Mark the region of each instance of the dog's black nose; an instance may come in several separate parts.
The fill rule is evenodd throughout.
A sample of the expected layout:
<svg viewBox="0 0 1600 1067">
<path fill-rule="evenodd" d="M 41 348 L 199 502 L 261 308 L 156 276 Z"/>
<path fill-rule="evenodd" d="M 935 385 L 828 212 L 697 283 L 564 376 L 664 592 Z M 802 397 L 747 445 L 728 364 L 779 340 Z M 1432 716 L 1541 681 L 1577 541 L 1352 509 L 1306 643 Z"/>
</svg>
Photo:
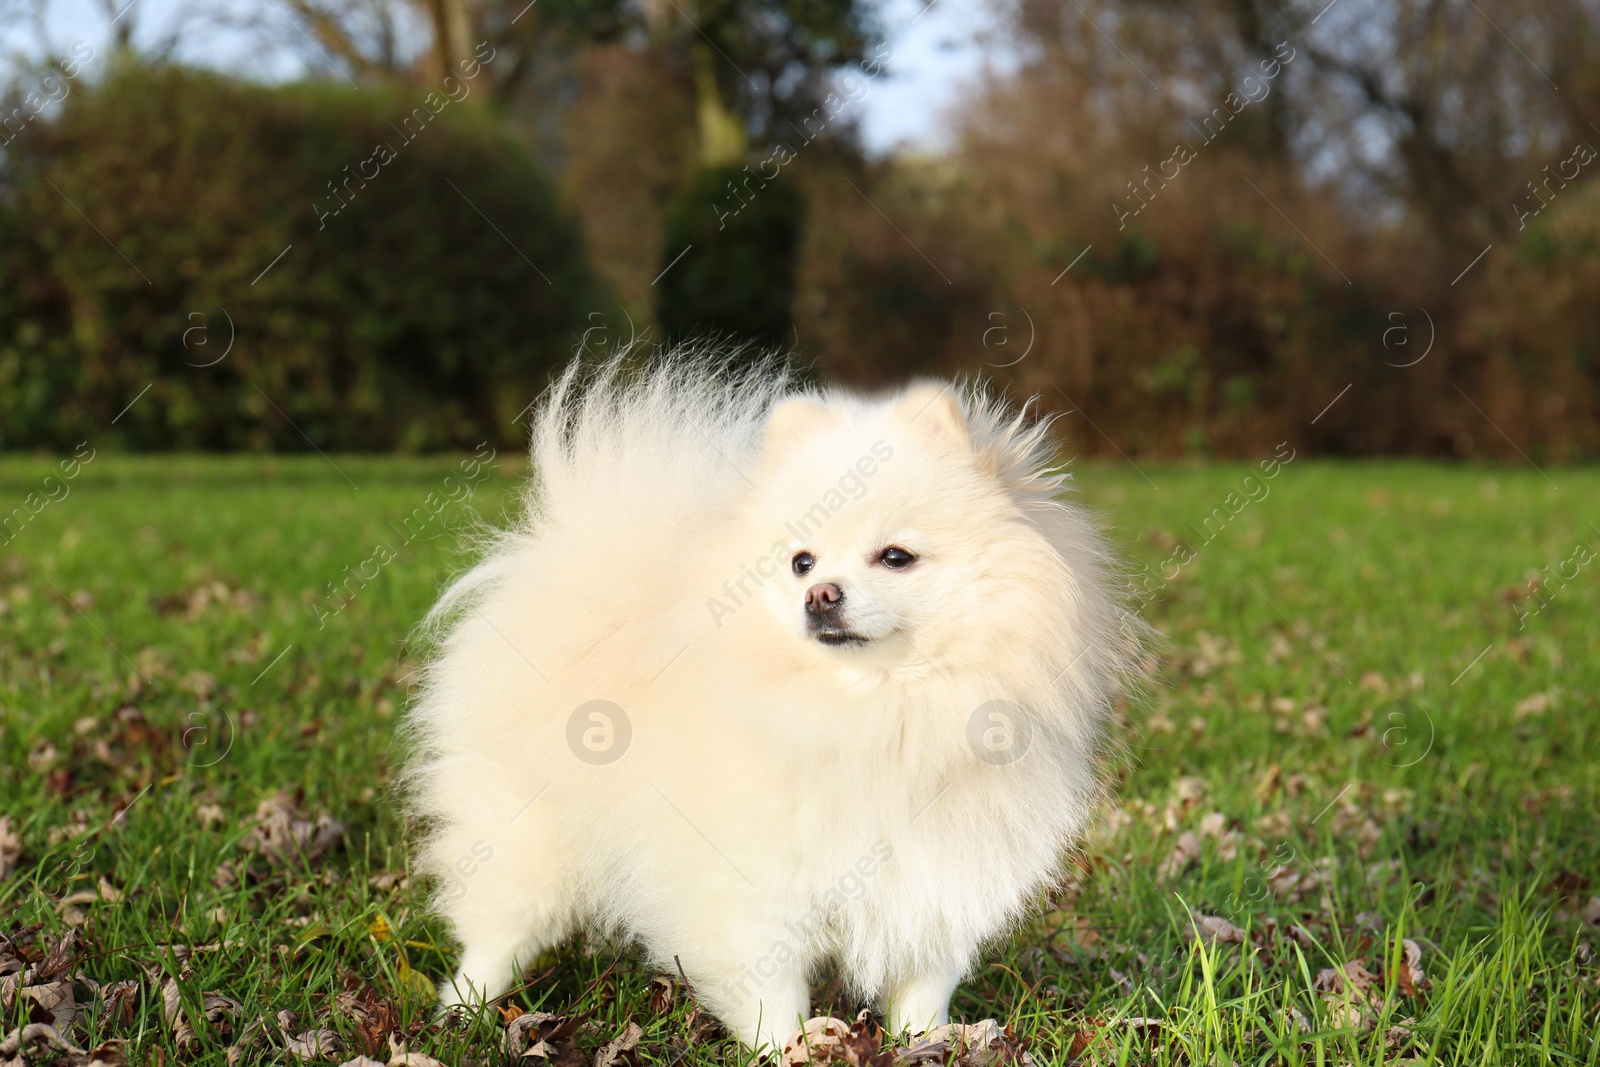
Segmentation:
<svg viewBox="0 0 1600 1067">
<path fill-rule="evenodd" d="M 837 585 L 830 583 L 820 583 L 808 588 L 805 598 L 806 611 L 810 615 L 819 617 L 836 610 L 843 599 L 843 592 Z"/>
</svg>

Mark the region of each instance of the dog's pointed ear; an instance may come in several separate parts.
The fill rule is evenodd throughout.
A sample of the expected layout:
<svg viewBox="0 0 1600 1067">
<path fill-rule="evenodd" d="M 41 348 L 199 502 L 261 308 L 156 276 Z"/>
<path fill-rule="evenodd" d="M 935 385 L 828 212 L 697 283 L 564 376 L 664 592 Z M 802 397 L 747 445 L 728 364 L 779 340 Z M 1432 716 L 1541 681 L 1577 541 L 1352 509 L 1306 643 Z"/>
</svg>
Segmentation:
<svg viewBox="0 0 1600 1067">
<path fill-rule="evenodd" d="M 786 399 L 774 406 L 768 417 L 766 432 L 765 451 L 770 455 L 785 451 L 804 438 L 813 434 L 829 421 L 830 414 L 825 404 L 813 395 L 798 395 Z"/>
<path fill-rule="evenodd" d="M 924 380 L 913 383 L 896 403 L 896 411 L 910 424 L 962 451 L 971 449 L 971 441 L 966 415 L 952 384 L 934 381 Z"/>
</svg>

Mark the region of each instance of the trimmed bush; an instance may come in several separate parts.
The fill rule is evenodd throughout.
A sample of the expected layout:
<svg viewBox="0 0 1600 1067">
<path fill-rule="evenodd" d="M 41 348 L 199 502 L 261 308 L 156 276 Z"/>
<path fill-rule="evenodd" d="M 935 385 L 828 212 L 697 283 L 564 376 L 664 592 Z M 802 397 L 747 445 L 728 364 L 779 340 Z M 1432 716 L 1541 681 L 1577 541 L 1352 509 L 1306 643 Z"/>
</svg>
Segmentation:
<svg viewBox="0 0 1600 1067">
<path fill-rule="evenodd" d="M 268 88 L 183 69 L 127 66 L 69 96 L 58 119 L 33 123 L 6 150 L 0 219 L 0 448 L 63 447 L 87 439 L 150 449 L 422 450 L 520 440 L 515 418 L 569 354 L 593 295 L 578 231 L 525 151 L 471 101 L 433 92 L 352 91 L 321 85 Z"/>
<path fill-rule="evenodd" d="M 755 167 L 728 166 L 704 167 L 694 173 L 668 209 L 656 308 L 657 319 L 669 341 L 713 334 L 735 341 L 752 343 L 758 348 L 792 346 L 792 313 L 805 202 L 786 176 L 762 178 Z"/>
</svg>

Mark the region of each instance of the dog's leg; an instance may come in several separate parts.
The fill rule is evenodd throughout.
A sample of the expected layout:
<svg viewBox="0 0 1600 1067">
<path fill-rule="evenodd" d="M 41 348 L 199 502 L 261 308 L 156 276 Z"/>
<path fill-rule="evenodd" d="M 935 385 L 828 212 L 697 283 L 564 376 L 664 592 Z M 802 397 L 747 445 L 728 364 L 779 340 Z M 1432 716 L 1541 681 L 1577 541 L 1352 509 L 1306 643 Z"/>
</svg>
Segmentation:
<svg viewBox="0 0 1600 1067">
<path fill-rule="evenodd" d="M 505 896 L 494 900 L 494 907 L 477 908 L 465 914 L 457 910 L 450 915 L 464 950 L 460 967 L 452 982 L 441 990 L 441 1006 L 486 1004 L 515 987 L 524 967 L 535 959 L 539 953 L 557 943 L 564 934 L 566 926 L 547 907 Z"/>
<path fill-rule="evenodd" d="M 461 967 L 449 986 L 440 991 L 440 1005 L 485 1005 L 514 987 L 526 966 L 568 934 L 568 922 L 546 904 L 506 896 L 466 914 L 451 914 L 461 946 Z"/>
<path fill-rule="evenodd" d="M 679 961 L 698 998 L 749 1048 L 766 1052 L 776 1059 L 782 1052 L 785 1040 L 808 1018 L 810 1002 L 804 958 L 785 955 L 781 964 L 768 949 L 739 953 L 735 945 L 723 944 L 711 955 L 703 945 L 695 954 L 683 956 Z M 783 944 L 775 938 L 755 941 L 751 944 Z"/>
<path fill-rule="evenodd" d="M 809 1017 L 809 989 L 804 973 L 797 969 L 778 973 L 767 979 L 748 997 L 713 998 L 712 1003 L 717 1014 L 745 1046 L 766 1054 L 775 1059 L 781 1055 L 785 1041 Z"/>
<path fill-rule="evenodd" d="M 964 966 L 951 965 L 941 970 L 926 970 L 901 983 L 885 997 L 883 1007 L 892 1034 L 918 1034 L 949 1021 L 949 1002 L 964 972 Z"/>
<path fill-rule="evenodd" d="M 445 872 L 440 878 L 445 890 L 439 906 L 464 950 L 460 968 L 453 981 L 441 989 L 441 1005 L 488 1003 L 516 986 L 522 967 L 531 964 L 540 953 L 560 942 L 573 928 L 571 899 L 563 884 L 561 858 L 543 842 L 532 848 L 527 841 L 488 837 L 491 831 L 463 830 L 430 844 L 431 868 Z M 447 867 L 438 861 L 445 856 L 474 856 L 474 862 Z"/>
</svg>

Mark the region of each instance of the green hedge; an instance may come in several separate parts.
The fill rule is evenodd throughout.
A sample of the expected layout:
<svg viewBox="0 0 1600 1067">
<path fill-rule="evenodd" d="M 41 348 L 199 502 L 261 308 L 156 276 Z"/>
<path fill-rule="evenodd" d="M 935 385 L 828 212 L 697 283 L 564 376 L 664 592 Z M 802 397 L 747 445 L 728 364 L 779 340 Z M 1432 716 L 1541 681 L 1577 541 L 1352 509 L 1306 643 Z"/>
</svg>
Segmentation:
<svg viewBox="0 0 1600 1067">
<path fill-rule="evenodd" d="M 661 274 L 657 284 L 656 318 L 670 341 L 712 334 L 752 345 L 751 351 L 792 346 L 792 312 L 805 207 L 803 198 L 786 175 L 764 178 L 757 165 L 704 167 L 694 172 L 668 207 Z"/>
<path fill-rule="evenodd" d="M 469 99 L 319 86 L 262 87 L 190 70 L 129 66 L 72 93 L 54 121 L 37 120 L 7 147 L 0 176 L 0 448 L 64 447 L 86 439 L 149 449 L 420 450 L 519 440 L 518 413 L 570 353 L 587 311 L 597 305 L 577 229 L 527 154 Z"/>
</svg>

